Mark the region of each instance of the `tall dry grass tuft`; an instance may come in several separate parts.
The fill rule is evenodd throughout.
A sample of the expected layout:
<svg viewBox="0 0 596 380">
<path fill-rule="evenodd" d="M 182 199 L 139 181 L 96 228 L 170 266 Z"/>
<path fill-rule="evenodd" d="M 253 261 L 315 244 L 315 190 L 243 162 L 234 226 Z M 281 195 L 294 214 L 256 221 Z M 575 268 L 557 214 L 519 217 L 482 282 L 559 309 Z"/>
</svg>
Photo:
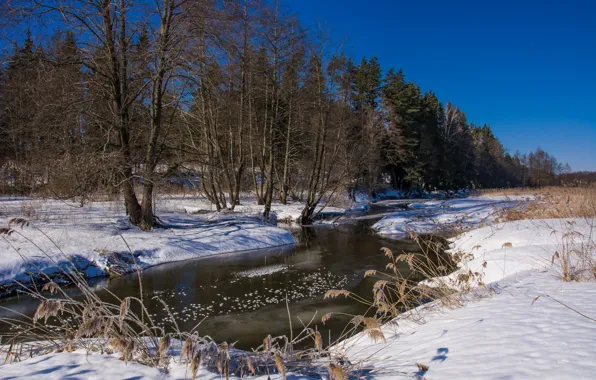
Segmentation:
<svg viewBox="0 0 596 380">
<path fill-rule="evenodd" d="M 58 313 L 63 310 L 63 304 L 61 300 L 51 299 L 44 299 L 37 308 L 32 320 L 34 325 L 38 320 L 43 318 L 45 323 L 47 323 L 48 318 L 58 316 Z"/>
<path fill-rule="evenodd" d="M 279 353 L 275 353 L 275 356 L 274 361 L 277 369 L 283 380 L 287 379 L 286 378 L 286 374 L 284 365 L 283 360 L 280 354 Z"/>
<path fill-rule="evenodd" d="M 314 342 L 314 346 L 315 350 L 319 352 L 323 351 L 323 342 L 322 337 L 319 331 L 316 331 L 315 333 Z"/>
<path fill-rule="evenodd" d="M 588 231 L 582 228 L 582 232 L 577 230 L 577 220 L 566 220 L 565 223 L 560 223 L 555 227 L 562 231 L 557 231 L 554 227 L 552 233 L 557 235 L 562 234 L 558 242 L 558 248 L 551 257 L 551 264 L 562 280 L 567 282 L 574 281 L 596 281 L 596 219 L 587 220 Z"/>
<path fill-rule="evenodd" d="M 368 306 L 368 312 L 364 315 L 354 315 L 341 335 L 340 340 L 349 337 L 356 333 L 361 332 L 366 333 L 372 342 L 382 342 L 386 340 L 383 330 L 383 324 L 389 322 L 393 323 L 396 317 L 417 320 L 416 311 L 418 306 L 437 299 L 441 306 L 452 308 L 460 306 L 463 301 L 459 294 L 460 287 L 456 290 L 453 283 L 440 279 L 455 270 L 459 261 L 468 260 L 468 255 L 447 256 L 443 253 L 446 241 L 436 238 L 424 239 L 413 233 L 412 238 L 416 240 L 422 249 L 422 253 L 404 253 L 397 254 L 386 248 L 381 249 L 388 261 L 385 270 L 368 270 L 364 273 L 364 277 L 371 277 L 376 280 L 372 287 L 372 299 L 368 299 L 347 290 L 330 290 L 325 294 L 325 298 L 347 297 Z M 458 280 L 470 289 L 477 285 L 480 275 L 472 274 Z M 323 323 L 334 314 L 325 314 L 322 319 Z M 398 269 L 408 267 L 405 275 Z"/>
<path fill-rule="evenodd" d="M 170 334 L 166 334 L 163 338 L 161 338 L 159 343 L 158 350 L 158 354 L 161 359 L 165 359 L 167 355 L 171 345 L 171 336 Z"/>
<path fill-rule="evenodd" d="M 216 363 L 219 374 L 225 376 L 226 380 L 230 379 L 229 378 L 230 357 L 229 348 L 227 342 L 222 342 L 219 347 L 218 358 Z M 277 360 L 276 363 L 277 365 Z"/>
</svg>

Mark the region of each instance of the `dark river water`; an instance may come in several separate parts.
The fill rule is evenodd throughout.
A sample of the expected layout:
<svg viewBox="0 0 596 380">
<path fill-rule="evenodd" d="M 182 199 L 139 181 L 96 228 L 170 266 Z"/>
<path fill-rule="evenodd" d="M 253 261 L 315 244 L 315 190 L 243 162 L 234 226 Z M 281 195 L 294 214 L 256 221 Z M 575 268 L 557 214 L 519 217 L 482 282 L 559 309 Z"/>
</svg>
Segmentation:
<svg viewBox="0 0 596 380">
<path fill-rule="evenodd" d="M 417 244 L 410 240 L 386 240 L 370 232 L 368 226 L 374 222 L 373 218 L 343 224 L 332 227 L 319 226 L 294 231 L 298 244 L 294 247 L 232 253 L 162 265 L 145 270 L 141 275 L 145 303 L 155 320 L 167 321 L 169 317 L 158 297 L 166 302 L 181 331 L 189 331 L 202 321 L 198 329 L 200 335 L 208 335 L 217 341 L 237 342 L 236 347 L 243 349 L 259 346 L 266 336 L 291 335 L 286 300 L 289 307 L 295 334 L 313 318 L 326 342 L 330 337 L 332 341 L 339 336 L 350 317 L 332 317 L 324 326 L 320 322 L 321 317 L 328 312 L 344 313 L 353 315 L 365 313 L 368 307 L 348 299 L 324 299 L 323 294 L 330 289 L 348 289 L 372 300 L 372 288 L 375 278 L 362 278 L 367 269 L 384 269 L 388 261 L 379 248 L 387 247 L 396 252 L 422 252 Z M 139 281 L 135 274 L 95 284 L 99 289 L 106 287 L 120 297 L 139 296 Z M 33 314 L 39 302 L 20 296 L 0 301 L 0 305 L 29 315 Z M 404 267 L 399 269 L 406 275 L 409 268 Z M 377 208 L 373 213 L 388 211 Z M 7 315 L 1 310 L 0 315 Z"/>
</svg>

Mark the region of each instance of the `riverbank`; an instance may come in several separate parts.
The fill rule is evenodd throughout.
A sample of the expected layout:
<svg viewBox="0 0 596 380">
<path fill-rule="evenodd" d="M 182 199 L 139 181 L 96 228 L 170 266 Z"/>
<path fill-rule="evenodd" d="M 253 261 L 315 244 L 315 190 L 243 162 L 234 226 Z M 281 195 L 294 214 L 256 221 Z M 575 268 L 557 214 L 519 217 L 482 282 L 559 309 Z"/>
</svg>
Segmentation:
<svg viewBox="0 0 596 380">
<path fill-rule="evenodd" d="M 249 212 L 219 213 L 208 210 L 195 214 L 185 211 L 198 202 L 194 199 L 172 199 L 160 203 L 159 221 L 167 228 L 158 228 L 148 233 L 130 224 L 119 203 L 109 202 L 92 202 L 81 207 L 56 200 L 24 199 L 0 199 L 0 226 L 7 227 L 13 218 L 22 218 L 22 221 L 13 222 L 0 240 L 0 286 L 4 295 L 12 293 L 20 286 L 42 278 L 41 272 L 58 282 L 66 280 L 63 272 L 73 266 L 88 278 L 119 275 L 165 263 L 224 253 L 295 245 L 291 232 L 265 222 L 257 215 Z"/>
<path fill-rule="evenodd" d="M 392 213 L 384 217 L 371 227 L 378 234 L 391 239 L 402 239 L 411 233 L 426 234 L 456 233 L 490 224 L 498 220 L 500 215 L 509 210 L 525 208 L 534 197 L 525 195 L 483 195 L 464 198 L 441 200 L 431 200 L 424 202 L 409 204 L 409 210 Z"/>
<path fill-rule="evenodd" d="M 49 199 L 21 197 L 16 198 L 0 197 L 0 227 L 10 227 L 12 231 L 6 230 L 0 242 L 0 297 L 13 294 L 24 285 L 44 281 L 45 275 L 60 283 L 67 283 L 67 279 L 64 270 L 73 266 L 88 278 L 116 276 L 162 264 L 219 254 L 294 245 L 294 239 L 287 229 L 277 228 L 278 223 L 286 227 L 295 224 L 300 217 L 304 205 L 299 202 L 290 202 L 285 205 L 273 202 L 271 217 L 265 222 L 261 216 L 263 205 L 258 205 L 255 198 L 246 195 L 233 211 L 217 212 L 212 204 L 204 198 L 193 195 L 172 195 L 159 197 L 155 205 L 155 211 L 163 228 L 157 228 L 148 233 L 130 225 L 121 201 L 90 202 L 82 206 L 74 202 Z M 320 222 L 331 223 L 345 215 L 357 215 L 368 210 L 369 199 L 360 193 L 356 202 L 347 201 L 342 207 L 334 207 L 322 204 L 317 211 Z M 21 223 L 8 223 L 15 218 L 19 218 Z"/>
<path fill-rule="evenodd" d="M 522 220 L 496 224 L 467 232 L 452 240 L 452 254 L 466 253 L 474 255 L 459 270 L 443 279 L 455 287 L 461 282 L 461 276 L 471 272 L 482 274 L 481 285 L 459 295 L 464 307 L 449 309 L 436 302 L 420 307 L 397 318 L 382 328 L 386 342 L 372 342 L 365 333 L 339 344 L 337 349 L 358 367 L 375 377 L 391 378 L 407 376 L 437 379 L 534 378 L 552 379 L 575 378 L 587 378 L 596 371 L 596 363 L 590 359 L 596 355 L 596 341 L 592 338 L 596 333 L 596 305 L 592 302 L 596 294 L 594 258 L 596 254 L 596 218 Z M 564 270 L 572 272 L 578 281 L 564 281 Z M 565 269 L 565 257 L 570 268 Z"/>
</svg>

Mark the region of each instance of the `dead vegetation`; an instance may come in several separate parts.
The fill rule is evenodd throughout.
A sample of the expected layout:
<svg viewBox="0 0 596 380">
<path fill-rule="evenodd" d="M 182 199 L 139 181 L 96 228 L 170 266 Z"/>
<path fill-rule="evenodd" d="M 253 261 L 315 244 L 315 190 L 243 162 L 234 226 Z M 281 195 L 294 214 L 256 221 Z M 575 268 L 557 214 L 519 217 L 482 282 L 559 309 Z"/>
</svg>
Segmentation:
<svg viewBox="0 0 596 380">
<path fill-rule="evenodd" d="M 523 207 L 515 207 L 504 211 L 500 217 L 500 221 L 510 221 L 528 219 L 580 218 L 596 218 L 596 187 L 546 187 L 537 189 L 528 188 L 518 189 L 502 189 L 482 190 L 481 194 L 492 195 L 517 196 L 536 201 L 529 202 Z"/>
<path fill-rule="evenodd" d="M 553 234 L 560 233 L 561 237 L 557 243 L 557 250 L 552 254 L 551 264 L 558 277 L 567 282 L 576 281 L 596 281 L 596 219 L 587 219 L 589 230 L 581 232 L 576 229 L 577 220 L 566 220 L 565 225 L 555 227 L 563 231 L 557 231 L 553 226 Z"/>
<path fill-rule="evenodd" d="M 395 323 L 395 317 L 417 320 L 417 307 L 432 301 L 436 301 L 440 307 L 453 308 L 461 306 L 463 301 L 459 290 L 470 290 L 482 284 L 482 275 L 478 273 L 465 273 L 456 279 L 458 287 L 444 277 L 455 269 L 459 263 L 470 259 L 469 255 L 458 254 L 447 256 L 443 252 L 445 248 L 445 241 L 441 239 L 424 239 L 411 232 L 411 237 L 422 247 L 422 253 L 417 254 L 404 252 L 396 254 L 387 248 L 381 248 L 388 261 L 385 271 L 369 270 L 364 273 L 364 277 L 369 277 L 377 279 L 372 288 L 372 299 L 367 299 L 347 290 L 329 290 L 324 297 L 328 298 L 347 297 L 369 306 L 368 312 L 364 315 L 353 315 L 349 325 L 344 331 L 340 339 L 347 338 L 361 331 L 367 334 L 373 342 L 385 341 L 385 337 L 382 327 L 386 322 Z M 335 313 L 330 313 L 322 317 L 323 323 Z M 407 272 L 402 268 L 408 268 Z"/>
</svg>

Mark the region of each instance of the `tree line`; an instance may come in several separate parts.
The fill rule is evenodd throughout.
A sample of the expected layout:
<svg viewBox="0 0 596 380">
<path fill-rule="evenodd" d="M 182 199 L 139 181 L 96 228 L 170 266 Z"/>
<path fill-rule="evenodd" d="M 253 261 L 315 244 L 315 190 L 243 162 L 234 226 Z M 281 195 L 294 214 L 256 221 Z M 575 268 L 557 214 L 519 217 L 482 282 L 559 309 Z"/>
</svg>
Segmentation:
<svg viewBox="0 0 596 380">
<path fill-rule="evenodd" d="M 432 91 L 424 92 L 399 69 L 382 69 L 375 56 L 357 62 L 331 45 L 326 30 L 305 28 L 284 4 L 275 0 L 47 0 L 14 0 L 0 9 L 8 27 L 15 29 L 24 25 L 45 25 L 44 34 L 28 31 L 8 52 L 0 71 L 0 159 L 3 191 L 14 193 L 44 192 L 62 198 L 84 197 L 101 190 L 122 194 L 131 223 L 147 230 L 156 225 L 153 202 L 157 190 L 179 177 L 194 185 L 219 209 L 235 209 L 243 192 L 251 192 L 263 206 L 263 215 L 268 218 L 273 201 L 303 200 L 302 223 L 310 223 L 320 202 L 342 192 L 373 191 L 382 187 L 423 190 L 547 185 L 555 183 L 559 174 L 571 171 L 540 148 L 526 155 L 507 153 L 488 125 L 473 125 L 460 108 L 450 102 L 442 103 Z"/>
</svg>

